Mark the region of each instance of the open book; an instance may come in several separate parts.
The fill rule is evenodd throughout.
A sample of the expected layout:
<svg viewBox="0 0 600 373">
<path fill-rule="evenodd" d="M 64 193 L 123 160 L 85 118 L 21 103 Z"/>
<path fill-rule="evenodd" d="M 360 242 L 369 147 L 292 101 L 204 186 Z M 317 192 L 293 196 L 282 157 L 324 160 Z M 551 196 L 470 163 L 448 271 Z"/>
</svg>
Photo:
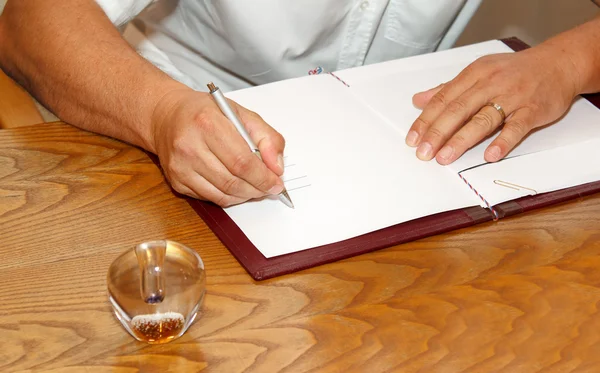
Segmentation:
<svg viewBox="0 0 600 373">
<path fill-rule="evenodd" d="M 484 162 L 483 153 L 495 134 L 467 152 L 459 160 L 448 166 L 418 160 L 413 149 L 405 144 L 406 133 L 420 112 L 412 104 L 412 95 L 452 79 L 467 65 L 483 55 L 495 53 L 511 53 L 512 49 L 500 41 L 492 41 L 441 52 L 341 71 L 308 76 L 228 93 L 228 97 L 258 113 L 286 138 L 285 171 L 283 180 L 296 208 L 291 210 L 275 198 L 249 202 L 224 209 L 226 215 L 213 213 L 218 208 L 205 205 L 196 209 L 230 249 L 243 240 L 245 247 L 255 247 L 266 260 L 305 251 L 305 258 L 317 246 L 323 254 L 329 245 L 341 242 L 364 242 L 368 250 L 403 242 L 392 237 L 381 242 L 351 240 L 426 217 L 450 211 L 460 211 L 473 206 L 485 213 L 489 220 L 500 215 L 493 208 L 503 202 L 571 187 L 600 180 L 600 110 L 584 98 L 578 98 L 566 115 L 554 124 L 533 132 L 513 150 L 505 160 L 492 164 Z M 448 227 L 464 226 L 455 215 L 443 215 L 450 219 Z M 293 270 L 289 269 L 253 275 L 262 278 Z M 237 259 L 251 254 L 238 251 Z M 386 237 L 379 232 L 378 240 Z M 350 255 L 339 253 L 338 258 Z"/>
</svg>

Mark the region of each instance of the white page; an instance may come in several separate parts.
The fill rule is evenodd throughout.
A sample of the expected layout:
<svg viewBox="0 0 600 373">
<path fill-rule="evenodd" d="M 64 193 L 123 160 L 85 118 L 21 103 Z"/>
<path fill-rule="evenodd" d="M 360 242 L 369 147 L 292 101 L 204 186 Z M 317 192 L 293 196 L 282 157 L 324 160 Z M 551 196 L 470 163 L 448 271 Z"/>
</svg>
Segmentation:
<svg viewBox="0 0 600 373">
<path fill-rule="evenodd" d="M 384 69 L 374 65 L 338 74 L 350 85 L 350 89 L 362 100 L 400 131 L 405 136 L 416 118 L 422 113 L 412 105 L 412 97 L 415 93 L 432 88 L 453 78 L 465 67 L 480 56 L 494 53 L 503 53 L 511 51 L 507 46 L 500 42 L 496 41 L 402 60 L 387 62 Z M 552 125 L 536 130 L 527 136 L 508 156 L 513 157 L 537 152 L 600 137 L 600 110 L 583 98 L 578 98 L 565 116 Z M 456 172 L 485 163 L 484 156 L 485 150 L 495 137 L 496 133 L 468 151 L 447 167 Z"/>
<path fill-rule="evenodd" d="M 477 191 L 492 205 L 511 200 L 524 196 L 553 191 L 600 180 L 600 139 L 596 138 L 588 141 L 569 145 L 505 160 L 497 163 L 488 164 L 461 173 Z M 509 183 L 515 189 L 497 184 L 497 182 Z"/>
<path fill-rule="evenodd" d="M 511 53 L 514 51 L 499 40 L 494 40 L 455 48 L 433 53 L 420 55 L 363 66 L 348 69 L 334 73 L 346 82 L 351 86 L 367 81 L 368 82 L 374 79 L 391 75 L 401 72 L 406 72 L 424 70 L 434 70 L 455 65 L 466 65 L 478 58 L 486 55 L 498 53 Z"/>
<path fill-rule="evenodd" d="M 340 241 L 423 216 L 478 204 L 478 200 L 457 176 L 435 163 L 424 163 L 414 157 L 413 151 L 405 145 L 402 135 L 386 124 L 368 108 L 356 100 L 347 88 L 328 74 L 284 81 L 229 93 L 228 97 L 258 113 L 287 139 L 285 181 L 294 167 L 302 167 L 303 171 L 294 176 L 306 176 L 303 188 L 285 184 L 296 207 L 292 210 L 276 199 L 254 201 L 224 209 L 265 257 L 271 257 Z M 289 167 L 292 159 L 295 166 Z"/>
</svg>

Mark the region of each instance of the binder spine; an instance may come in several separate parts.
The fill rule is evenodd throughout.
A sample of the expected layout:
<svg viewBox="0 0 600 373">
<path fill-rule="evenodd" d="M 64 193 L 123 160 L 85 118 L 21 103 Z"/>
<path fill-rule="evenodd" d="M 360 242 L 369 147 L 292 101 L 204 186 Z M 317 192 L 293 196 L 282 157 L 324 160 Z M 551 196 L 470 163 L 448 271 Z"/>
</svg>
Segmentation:
<svg viewBox="0 0 600 373">
<path fill-rule="evenodd" d="M 318 75 L 325 72 L 324 69 L 320 66 L 314 69 L 310 70 L 309 69 L 308 75 Z M 347 83 L 332 72 L 326 72 L 328 74 L 332 76 L 347 87 L 351 87 Z"/>
<path fill-rule="evenodd" d="M 346 82 L 333 73 L 331 72 L 329 72 L 327 73 L 335 78 L 347 87 L 350 87 Z"/>
<path fill-rule="evenodd" d="M 461 173 L 458 173 L 458 175 L 473 192 L 484 202 L 487 207 L 491 212 L 493 216 L 493 220 L 496 221 L 500 218 L 498 213 L 488 202 L 475 188 L 471 185 Z"/>
</svg>

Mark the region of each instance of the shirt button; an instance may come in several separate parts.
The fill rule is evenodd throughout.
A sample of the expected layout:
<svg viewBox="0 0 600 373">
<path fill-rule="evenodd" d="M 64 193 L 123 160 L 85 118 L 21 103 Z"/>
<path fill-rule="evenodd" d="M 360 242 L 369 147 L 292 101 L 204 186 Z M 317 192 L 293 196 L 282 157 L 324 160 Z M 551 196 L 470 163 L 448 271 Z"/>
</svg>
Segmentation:
<svg viewBox="0 0 600 373">
<path fill-rule="evenodd" d="M 368 1 L 363 1 L 360 6 L 362 10 L 366 10 L 369 6 L 370 5 Z"/>
</svg>

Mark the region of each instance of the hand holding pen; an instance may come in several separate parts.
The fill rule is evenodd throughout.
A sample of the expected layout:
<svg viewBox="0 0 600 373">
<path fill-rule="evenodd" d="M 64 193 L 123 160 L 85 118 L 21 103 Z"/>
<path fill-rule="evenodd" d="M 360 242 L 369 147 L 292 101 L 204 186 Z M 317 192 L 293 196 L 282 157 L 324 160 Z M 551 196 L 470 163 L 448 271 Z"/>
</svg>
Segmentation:
<svg viewBox="0 0 600 373">
<path fill-rule="evenodd" d="M 256 145 L 244 126 L 230 106 L 222 93 L 213 83 L 209 83 L 208 86 L 210 93 L 223 113 L 230 121 L 248 145 L 251 151 L 262 161 L 262 157 L 258 146 Z M 280 200 L 287 206 L 291 208 L 295 208 L 292 201 L 285 188 L 278 194 Z"/>
<path fill-rule="evenodd" d="M 279 195 L 284 188 L 281 178 L 283 171 L 283 154 L 285 143 L 283 137 L 256 114 L 229 100 L 229 105 L 242 121 L 250 134 L 253 141 L 258 144 L 262 155 L 262 161 L 249 150 L 249 146 L 230 121 L 224 115 L 210 94 L 194 91 L 185 86 L 165 94 L 155 107 L 150 128 L 151 134 L 147 148 L 159 156 L 161 165 L 166 177 L 177 192 L 196 198 L 211 201 L 223 207 L 237 204 L 267 195 Z"/>
</svg>

